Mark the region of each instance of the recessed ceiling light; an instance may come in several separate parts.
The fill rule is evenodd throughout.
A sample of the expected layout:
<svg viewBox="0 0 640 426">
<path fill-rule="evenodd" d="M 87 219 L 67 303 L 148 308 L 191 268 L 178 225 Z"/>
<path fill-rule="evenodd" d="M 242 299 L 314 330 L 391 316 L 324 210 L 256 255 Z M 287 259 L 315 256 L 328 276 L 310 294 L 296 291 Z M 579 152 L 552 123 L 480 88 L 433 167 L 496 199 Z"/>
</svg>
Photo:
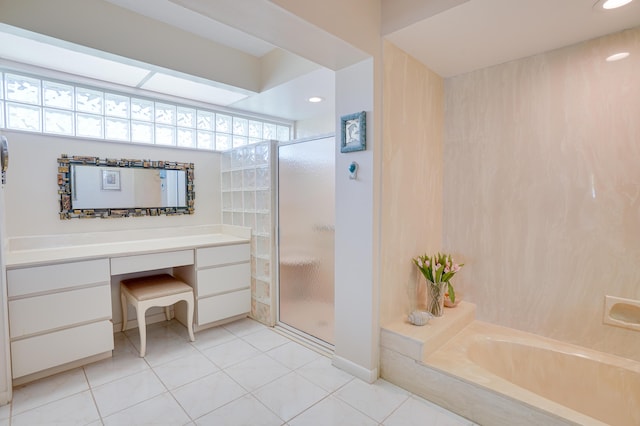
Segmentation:
<svg viewBox="0 0 640 426">
<path fill-rule="evenodd" d="M 630 54 L 629 52 L 620 52 L 611 55 L 606 58 L 607 63 L 608 62 L 612 62 L 620 60 L 627 58 Z"/>
<path fill-rule="evenodd" d="M 615 9 L 623 6 L 629 3 L 634 0 L 599 0 L 596 4 L 597 7 L 607 10 Z"/>
<path fill-rule="evenodd" d="M 314 96 L 309 98 L 308 97 L 308 102 L 315 103 L 323 102 L 324 98 L 316 96 Z"/>
</svg>

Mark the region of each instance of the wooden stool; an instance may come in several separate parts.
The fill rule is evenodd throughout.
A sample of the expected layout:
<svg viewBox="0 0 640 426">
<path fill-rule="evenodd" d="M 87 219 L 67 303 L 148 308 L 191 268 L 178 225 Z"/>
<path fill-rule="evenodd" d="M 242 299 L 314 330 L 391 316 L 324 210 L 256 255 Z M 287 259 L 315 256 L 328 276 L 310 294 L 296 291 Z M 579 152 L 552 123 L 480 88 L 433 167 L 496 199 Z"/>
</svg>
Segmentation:
<svg viewBox="0 0 640 426">
<path fill-rule="evenodd" d="M 187 305 L 187 325 L 190 341 L 196 341 L 193 332 L 194 298 L 193 287 L 168 274 L 162 274 L 122 280 L 120 284 L 120 290 L 123 320 L 122 331 L 126 331 L 127 319 L 127 305 L 130 304 L 136 308 L 140 339 L 140 357 L 144 357 L 146 350 L 146 329 L 145 314 L 147 309 L 156 306 L 165 307 L 166 320 L 170 320 L 170 306 L 180 301 L 185 301 Z"/>
</svg>

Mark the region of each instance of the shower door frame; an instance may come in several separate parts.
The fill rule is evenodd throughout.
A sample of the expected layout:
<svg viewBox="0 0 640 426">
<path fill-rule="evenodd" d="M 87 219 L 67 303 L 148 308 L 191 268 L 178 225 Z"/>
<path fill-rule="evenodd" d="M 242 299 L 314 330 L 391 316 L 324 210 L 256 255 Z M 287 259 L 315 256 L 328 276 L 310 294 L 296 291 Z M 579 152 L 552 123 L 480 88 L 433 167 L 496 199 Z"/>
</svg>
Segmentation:
<svg viewBox="0 0 640 426">
<path fill-rule="evenodd" d="M 326 134 L 276 143 L 274 159 L 275 183 L 275 239 L 276 243 L 275 248 L 275 259 L 276 263 L 275 272 L 275 287 L 276 291 L 275 300 L 275 314 L 276 320 L 274 326 L 288 335 L 310 345 L 318 350 L 332 356 L 334 349 L 334 345 L 287 324 L 280 321 L 280 201 L 279 203 L 280 189 L 279 181 L 280 175 L 280 147 L 303 143 L 322 139 L 333 138 L 335 147 L 335 133 Z M 335 160 L 335 151 L 334 153 L 334 162 Z"/>
</svg>

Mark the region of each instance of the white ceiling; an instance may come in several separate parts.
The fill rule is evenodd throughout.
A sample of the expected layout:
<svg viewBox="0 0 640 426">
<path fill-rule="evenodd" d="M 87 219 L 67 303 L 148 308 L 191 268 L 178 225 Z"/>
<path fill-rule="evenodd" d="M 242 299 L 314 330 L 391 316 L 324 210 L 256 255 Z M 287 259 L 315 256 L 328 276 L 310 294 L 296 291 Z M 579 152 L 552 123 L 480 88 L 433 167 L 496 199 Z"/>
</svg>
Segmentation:
<svg viewBox="0 0 640 426">
<path fill-rule="evenodd" d="M 214 82 L 176 72 L 71 43 L 27 31 L 0 23 L 0 58 L 19 63 L 26 64 L 97 80 L 204 102 L 210 102 L 214 98 L 217 105 L 226 106 L 245 98 L 253 92 L 232 89 Z"/>
<path fill-rule="evenodd" d="M 272 50 L 274 46 L 264 41 L 249 35 L 245 32 L 236 29 L 180 6 L 168 0 L 104 0 L 148 17 L 168 24 L 210 40 L 239 50 L 257 57 L 261 57 Z"/>
<path fill-rule="evenodd" d="M 635 1 L 616 10 L 603 11 L 600 7 L 593 7 L 597 0 L 471 0 L 461 4 L 389 34 L 386 38 L 425 64 L 441 76 L 448 77 L 544 52 L 640 25 L 640 0 Z"/>
<path fill-rule="evenodd" d="M 640 0 L 636 0 L 625 6 L 615 10 L 603 11 L 598 0 L 380 0 L 383 4 L 383 13 L 403 3 L 405 10 L 404 17 L 388 15 L 382 17 L 381 30 L 386 38 L 421 61 L 443 77 L 448 77 L 566 46 L 640 25 Z M 230 27 L 169 0 L 105 0 L 117 5 L 256 56 L 261 56 L 268 52 L 273 46 L 246 33 Z M 411 14 L 411 8 L 419 12 Z M 417 22 L 418 16 L 426 16 Z M 389 33 L 388 28 L 397 29 Z"/>
<path fill-rule="evenodd" d="M 403 8 L 404 16 L 397 15 L 381 26 L 386 38 L 418 59 L 443 77 L 448 77 L 539 53 L 640 25 L 640 0 L 617 10 L 603 12 L 593 7 L 595 0 L 382 0 L 384 10 Z M 259 93 L 252 93 L 195 77 L 152 67 L 93 50 L 60 42 L 53 43 L 44 37 L 21 40 L 14 38 L 25 35 L 3 29 L 0 25 L 0 57 L 67 72 L 68 68 L 89 77 L 156 91 L 173 88 L 173 95 L 191 98 L 256 113 L 294 120 L 305 119 L 332 113 L 334 106 L 334 72 L 326 69 L 316 70 Z M 257 57 L 263 57 L 276 48 L 271 44 L 168 0 L 104 0 L 116 5 Z M 325 98 L 322 104 L 312 104 L 305 101 L 311 94 Z M 416 11 L 419 5 L 420 13 L 412 13 L 412 6 Z"/>
</svg>

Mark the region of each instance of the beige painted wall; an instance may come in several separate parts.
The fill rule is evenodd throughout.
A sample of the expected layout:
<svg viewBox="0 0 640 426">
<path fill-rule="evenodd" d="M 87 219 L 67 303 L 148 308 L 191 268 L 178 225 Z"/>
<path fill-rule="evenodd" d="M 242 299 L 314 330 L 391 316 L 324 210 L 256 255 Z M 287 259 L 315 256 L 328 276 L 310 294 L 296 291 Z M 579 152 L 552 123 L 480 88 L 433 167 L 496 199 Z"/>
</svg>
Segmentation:
<svg viewBox="0 0 640 426">
<path fill-rule="evenodd" d="M 444 84 L 443 79 L 412 57 L 389 42 L 384 42 L 383 125 L 383 150 L 381 210 L 382 219 L 381 236 L 381 275 L 380 308 L 381 324 L 395 320 L 415 309 L 415 297 L 418 278 L 417 269 L 410 260 L 421 253 L 441 251 L 442 221 Z"/>
<path fill-rule="evenodd" d="M 602 324 L 605 294 L 640 300 L 640 80 L 640 29 L 634 29 L 577 45 L 448 79 L 445 84 L 444 219 L 444 248 L 460 255 L 466 266 L 454 281 L 477 306 L 480 319 L 640 360 L 640 335 L 635 332 Z M 632 55 L 619 62 L 606 63 L 605 58 L 625 45 Z"/>
</svg>

